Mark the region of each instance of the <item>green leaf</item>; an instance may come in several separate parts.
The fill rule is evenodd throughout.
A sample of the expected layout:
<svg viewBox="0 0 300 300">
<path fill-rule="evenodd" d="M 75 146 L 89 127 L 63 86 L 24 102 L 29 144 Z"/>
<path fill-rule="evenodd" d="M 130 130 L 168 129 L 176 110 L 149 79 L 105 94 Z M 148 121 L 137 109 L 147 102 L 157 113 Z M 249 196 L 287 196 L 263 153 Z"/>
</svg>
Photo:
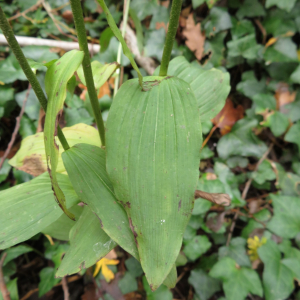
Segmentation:
<svg viewBox="0 0 300 300">
<path fill-rule="evenodd" d="M 95 87 L 95 89 L 99 89 L 112 75 L 120 66 L 117 62 L 112 63 L 103 65 L 99 62 L 94 60 L 91 64 Z M 86 83 L 83 71 L 82 65 L 81 64 L 77 71 L 78 76 L 81 81 L 85 86 L 87 84 Z"/>
<path fill-rule="evenodd" d="M 8 58 L 0 62 L 0 81 L 7 84 L 8 83 L 12 83 L 17 80 L 27 80 L 27 79 L 17 60 L 13 54 L 11 54 Z"/>
<path fill-rule="evenodd" d="M 149 29 L 154 30 L 156 30 L 156 24 L 159 23 L 163 23 L 167 25 L 169 22 L 169 18 L 170 14 L 169 9 L 161 5 L 157 5 L 159 6 L 156 6 L 153 12 L 153 16 L 152 16 L 150 24 Z M 162 57 L 158 58 L 161 59 L 161 58 Z"/>
<path fill-rule="evenodd" d="M 9 294 L 10 300 L 19 300 L 18 289 L 17 282 L 18 278 L 14 278 L 16 279 L 11 280 L 5 284 L 9 292 Z M 4 300 L 1 291 L 0 293 L 0 300 Z"/>
<path fill-rule="evenodd" d="M 266 109 L 271 110 L 276 110 L 276 100 L 274 96 L 270 94 L 266 94 L 260 93 L 253 96 L 252 100 L 255 104 L 254 110 L 255 108 L 255 113 L 258 114 L 262 113 L 266 111 Z"/>
<path fill-rule="evenodd" d="M 65 200 L 64 194 L 58 184 L 56 176 L 56 171 L 58 163 L 59 153 L 59 147 L 55 140 L 57 127 L 61 114 L 62 114 L 63 104 L 66 97 L 67 83 L 82 62 L 84 55 L 82 51 L 73 50 L 68 52 L 56 62 L 48 68 L 45 79 L 45 87 L 48 98 L 47 112 L 46 114 L 44 132 L 45 149 L 46 153 L 47 167 L 51 180 L 54 196 L 60 207 L 69 218 L 74 220 L 75 216 L 67 210 Z"/>
<path fill-rule="evenodd" d="M 294 83 L 300 84 L 300 65 L 298 65 L 298 66 L 291 75 L 290 78 L 290 80 Z"/>
<path fill-rule="evenodd" d="M 277 7 L 287 11 L 288 12 L 290 12 L 294 6 L 296 2 L 296 0 L 267 0 L 265 6 L 266 4 L 266 8 L 270 8 L 272 6 L 276 5 Z"/>
<path fill-rule="evenodd" d="M 193 215 L 200 215 L 205 213 L 209 210 L 212 205 L 212 203 L 207 200 L 203 199 L 196 199 L 195 201 L 194 208 L 192 214 Z"/>
<path fill-rule="evenodd" d="M 7 177 L 11 169 L 10 164 L 9 166 L 9 161 L 6 159 L 5 159 L 1 169 L 0 170 L 0 183 L 4 181 Z"/>
<path fill-rule="evenodd" d="M 20 245 L 12 248 L 10 248 L 3 253 L 7 253 L 7 255 L 3 264 L 3 266 L 7 265 L 8 263 L 21 255 L 25 253 L 27 253 L 33 251 L 33 248 L 29 246 L 25 245 Z M 4 255 L 1 255 L 1 256 L 2 257 Z"/>
<path fill-rule="evenodd" d="M 157 30 L 152 30 L 147 36 L 145 44 L 145 55 L 148 56 L 154 57 L 159 61 L 161 61 L 162 57 L 164 44 L 166 36 L 165 28 L 161 28 Z M 170 73 L 168 70 L 168 74 Z"/>
<path fill-rule="evenodd" d="M 103 230 L 116 242 L 125 250 L 138 259 L 139 258 L 133 234 L 130 228 L 128 219 L 125 211 L 118 202 L 113 190 L 112 184 L 107 174 L 105 166 L 105 151 L 98 147 L 86 144 L 78 144 L 63 153 L 63 161 L 72 183 L 76 192 L 82 201 L 87 204 L 90 208 L 98 217 Z M 101 201 L 99 201 L 99 195 L 101 195 Z"/>
<path fill-rule="evenodd" d="M 262 46 L 258 44 L 257 44 L 255 36 L 255 34 L 251 34 L 244 37 L 234 40 L 230 41 L 227 43 L 228 51 L 228 55 L 233 57 L 240 56 L 241 56 L 247 59 L 255 59 L 257 56 L 258 51 L 262 48 Z"/>
<path fill-rule="evenodd" d="M 137 42 L 140 53 L 143 53 L 144 43 L 143 29 L 142 26 L 140 19 L 139 19 L 135 10 L 131 8 L 129 11 L 129 14 L 134 24 L 134 25 L 136 32 Z M 102 34 L 103 36 L 103 33 Z"/>
<path fill-rule="evenodd" d="M 29 118 L 33 120 L 37 120 L 39 118 L 40 106 L 38 99 L 35 94 L 33 90 L 34 89 L 31 89 L 28 96 L 25 108 L 25 112 L 28 116 Z M 23 105 L 23 103 L 26 97 L 27 90 L 25 90 L 21 92 L 16 94 L 15 97 L 17 103 L 21 108 Z"/>
<path fill-rule="evenodd" d="M 252 172 L 250 176 L 256 182 L 261 185 L 262 184 L 267 181 L 275 180 L 276 178 L 276 174 L 275 174 L 271 165 L 269 161 L 264 160 L 259 166 L 257 171 Z"/>
<path fill-rule="evenodd" d="M 185 81 L 190 84 L 191 88 L 195 95 L 199 109 L 201 122 L 204 122 L 215 117 L 223 107 L 230 90 L 229 73 L 223 73 L 222 71 L 215 69 L 205 70 L 199 67 L 194 67 L 186 61 L 188 60 L 181 56 L 172 60 L 169 65 L 168 74 L 169 75 L 175 76 Z M 158 75 L 158 69 L 154 72 Z M 214 93 L 210 92 L 214 89 Z"/>
<path fill-rule="evenodd" d="M 297 235 L 300 230 L 300 221 L 299 217 L 300 209 L 300 198 L 287 196 L 277 195 L 271 194 L 272 203 L 274 208 L 274 215 L 270 222 L 267 225 L 268 228 L 276 234 L 282 237 L 289 238 L 293 238 Z"/>
<path fill-rule="evenodd" d="M 133 257 L 129 257 L 125 262 L 126 267 L 130 274 L 134 277 L 138 277 L 142 275 L 143 273 L 143 271 L 140 262 Z"/>
<path fill-rule="evenodd" d="M 221 290 L 221 284 L 219 280 L 211 277 L 203 270 L 201 269 L 196 269 L 192 271 L 191 270 L 191 274 L 188 280 L 189 284 L 191 284 L 194 288 L 197 296 L 202 300 L 207 300 L 211 298 L 215 293 Z"/>
<path fill-rule="evenodd" d="M 250 98 L 251 98 L 257 94 L 262 93 L 264 93 L 266 89 L 266 83 L 264 78 L 263 78 L 259 81 L 257 80 L 253 71 L 247 71 L 242 74 L 242 81 L 238 83 L 237 88 L 238 91 L 242 93 L 246 96 Z"/>
<path fill-rule="evenodd" d="M 209 54 L 209 62 L 211 62 L 212 63 L 214 67 L 218 67 L 222 65 L 223 65 L 225 48 L 224 43 L 225 36 L 227 35 L 227 32 L 220 32 L 210 39 L 206 39 L 204 47 L 205 53 Z"/>
<path fill-rule="evenodd" d="M 155 1 L 141 0 L 133 0 L 131 4 L 131 9 L 135 10 L 136 13 L 139 19 L 141 20 L 145 19 L 145 17 L 153 14 L 157 6 L 156 2 Z"/>
<path fill-rule="evenodd" d="M 246 240 L 241 237 L 237 237 L 232 239 L 229 245 L 230 246 L 224 246 L 220 247 L 218 252 L 219 256 L 220 259 L 224 257 L 229 257 L 235 260 L 238 265 L 241 266 L 250 267 L 251 269 L 251 263 L 248 256 L 246 252 Z"/>
<path fill-rule="evenodd" d="M 217 150 L 219 155 L 222 159 L 226 159 L 231 156 L 235 155 L 246 156 L 251 156 L 259 158 L 262 156 L 267 149 L 266 145 L 256 137 L 252 131 L 253 127 L 257 126 L 258 123 L 256 119 L 245 118 L 238 121 L 232 128 L 231 132 L 223 136 L 219 141 L 217 145 Z"/>
<path fill-rule="evenodd" d="M 275 43 L 275 44 L 265 49 L 264 58 L 265 59 L 267 64 L 269 64 L 272 62 L 298 62 L 297 50 L 297 46 L 292 40 L 290 37 L 282 37 L 284 38 L 279 38 Z"/>
<path fill-rule="evenodd" d="M 208 36 L 212 36 L 223 30 L 230 29 L 232 26 L 231 20 L 229 14 L 225 8 L 217 7 L 213 7 L 210 11 L 208 18 L 205 23 L 204 27 L 206 35 Z"/>
<path fill-rule="evenodd" d="M 262 245 L 258 250 L 259 257 L 260 257 L 264 264 L 263 280 L 264 290 L 266 300 L 271 300 L 275 299 L 282 300 L 289 298 L 289 296 L 294 289 L 294 272 L 290 268 L 285 265 L 281 259 L 281 254 L 279 250 L 277 245 L 272 240 L 268 240 L 266 244 Z"/>
<path fill-rule="evenodd" d="M 56 274 L 56 277 L 62 277 L 76 273 L 93 265 L 102 258 L 117 245 L 116 243 L 108 237 L 106 233 L 102 229 L 99 220 L 95 214 L 88 207 L 84 207 L 83 212 L 78 220 L 70 232 L 70 246 L 65 255 Z"/>
<path fill-rule="evenodd" d="M 128 293 L 136 291 L 138 288 L 138 287 L 136 279 L 132 276 L 130 272 L 126 272 L 124 276 L 118 281 L 118 285 L 123 295 L 127 294 Z"/>
<path fill-rule="evenodd" d="M 53 288 L 60 280 L 55 278 L 55 269 L 51 267 L 45 267 L 47 268 L 43 268 L 39 274 L 40 276 L 39 291 L 39 297 L 43 296 L 45 294 Z"/>
<path fill-rule="evenodd" d="M 62 215 L 62 211 L 59 209 L 54 201 L 49 175 L 46 173 L 28 182 L 0 192 L 0 218 L 4 225 L 0 227 L 0 249 L 4 249 L 24 241 L 34 236 L 56 220 Z M 62 188 L 66 196 L 67 204 L 68 208 L 79 202 L 79 201 L 67 176 L 61 174 L 57 174 L 57 177 Z"/>
<path fill-rule="evenodd" d="M 151 288 L 148 283 L 146 277 L 144 276 L 142 280 L 143 281 L 143 285 L 147 295 L 147 300 L 171 300 L 173 299 L 173 295 L 172 294 L 167 287 L 163 285 L 159 287 L 156 291 L 152 292 Z"/>
<path fill-rule="evenodd" d="M 241 19 L 245 17 L 256 17 L 265 16 L 265 12 L 264 8 L 261 3 L 257 0 L 245 0 L 240 6 L 239 10 L 237 11 L 236 15 L 238 19 Z"/>
<path fill-rule="evenodd" d="M 201 125 L 197 108 L 196 100 L 189 85 L 182 80 L 175 77 L 160 77 L 153 76 L 144 78 L 144 92 L 140 89 L 137 79 L 128 80 L 122 85 L 113 102 L 107 122 L 107 162 L 106 167 L 114 187 L 117 198 L 122 202 L 130 220 L 132 230 L 136 236 L 142 267 L 153 290 L 157 289 L 170 271 L 177 258 L 182 242 L 183 234 L 193 207 L 194 193 L 198 179 L 199 150 L 201 146 Z"/>
<path fill-rule="evenodd" d="M 194 261 L 197 259 L 209 249 L 212 245 L 210 241 L 208 240 L 207 236 L 203 235 L 204 236 L 196 236 L 191 240 L 186 243 L 183 250 L 184 254 L 186 255 L 189 260 Z"/>
<path fill-rule="evenodd" d="M 240 38 L 246 35 L 255 33 L 255 29 L 251 21 L 250 21 L 246 19 L 240 20 L 235 19 L 237 18 L 232 17 L 231 19 L 233 26 L 231 30 L 232 39 L 235 40 Z"/>
<path fill-rule="evenodd" d="M 206 2 L 206 0 L 192 0 L 192 4 L 193 8 L 194 9 L 198 8 L 200 5 Z"/>
<path fill-rule="evenodd" d="M 22 140 L 21 147 L 13 158 L 9 160 L 9 164 L 18 169 L 28 173 L 34 176 L 37 176 L 47 171 L 47 166 L 44 142 L 44 134 L 45 133 L 41 132 L 34 135 L 29 136 Z M 98 132 L 94 127 L 84 124 L 80 123 L 75 125 L 71 127 L 66 127 L 62 129 L 63 132 L 70 146 L 72 146 L 78 143 L 85 143 L 100 146 L 101 144 Z M 56 173 L 62 173 L 66 171 L 62 161 L 61 154 L 65 151 L 58 140 L 59 150 L 59 155 Z"/>
<path fill-rule="evenodd" d="M 107 27 L 106 29 L 102 31 L 99 42 L 100 46 L 100 53 L 106 51 L 110 43 L 112 37 L 114 37 L 114 35 L 110 27 Z M 94 72 L 93 73 L 94 75 Z"/>
<path fill-rule="evenodd" d="M 53 238 L 60 240 L 68 241 L 69 239 L 69 233 L 71 229 L 74 225 L 74 221 L 70 220 L 65 214 L 62 214 L 57 220 L 42 230 L 42 233 L 46 234 L 52 237 Z M 77 221 L 80 216 L 82 212 L 83 208 L 79 206 L 77 204 L 69 209 L 75 216 Z"/>
<path fill-rule="evenodd" d="M 298 123 L 293 124 L 293 125 L 289 130 L 285 136 L 285 138 L 284 136 L 285 141 L 297 144 L 299 151 L 300 154 L 300 138 L 299 140 L 300 132 L 300 121 L 296 122 Z"/>
<path fill-rule="evenodd" d="M 244 300 L 249 293 L 262 297 L 263 293 L 262 286 L 258 274 L 253 270 L 249 268 L 243 267 L 238 266 L 232 258 L 228 257 L 224 257 L 216 263 L 210 271 L 209 275 L 215 278 L 219 279 L 223 281 L 223 287 L 225 294 L 227 300 Z"/>
</svg>

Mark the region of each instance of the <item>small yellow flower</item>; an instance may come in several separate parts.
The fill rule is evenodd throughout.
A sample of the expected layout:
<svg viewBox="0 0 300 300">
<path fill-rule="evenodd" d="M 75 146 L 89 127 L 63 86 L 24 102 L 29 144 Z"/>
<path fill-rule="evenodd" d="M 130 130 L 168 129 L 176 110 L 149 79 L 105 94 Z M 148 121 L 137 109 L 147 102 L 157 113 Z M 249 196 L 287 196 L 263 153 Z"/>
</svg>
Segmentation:
<svg viewBox="0 0 300 300">
<path fill-rule="evenodd" d="M 254 238 L 248 238 L 247 242 L 248 244 L 248 249 L 249 247 L 248 254 L 249 256 L 251 261 L 254 261 L 258 259 L 259 258 L 258 254 L 257 249 L 267 242 L 267 239 L 264 237 L 260 240 L 258 236 L 254 236 Z"/>
<path fill-rule="evenodd" d="M 117 265 L 119 262 L 119 260 L 109 259 L 104 257 L 96 263 L 96 266 L 93 274 L 94 278 L 99 273 L 100 269 L 107 282 L 110 282 L 113 278 L 114 280 L 114 273 L 106 266 L 109 265 Z"/>
</svg>

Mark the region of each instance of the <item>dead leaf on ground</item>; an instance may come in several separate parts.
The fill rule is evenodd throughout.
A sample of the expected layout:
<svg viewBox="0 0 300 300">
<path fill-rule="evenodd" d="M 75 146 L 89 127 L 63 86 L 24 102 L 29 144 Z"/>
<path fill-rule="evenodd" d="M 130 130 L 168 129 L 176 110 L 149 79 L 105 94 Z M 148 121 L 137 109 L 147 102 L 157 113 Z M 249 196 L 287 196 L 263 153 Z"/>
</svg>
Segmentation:
<svg viewBox="0 0 300 300">
<path fill-rule="evenodd" d="M 213 213 L 209 214 L 207 218 L 206 225 L 209 229 L 215 232 L 219 231 L 221 228 L 225 220 L 225 217 L 227 212 L 225 211 L 221 213 Z"/>
<path fill-rule="evenodd" d="M 96 290 L 95 285 L 91 283 L 91 284 L 86 285 L 84 289 L 84 293 L 81 297 L 81 300 L 98 300 L 98 297 L 96 297 Z"/>
<path fill-rule="evenodd" d="M 275 97 L 277 105 L 277 109 L 282 112 L 284 110 L 283 106 L 289 103 L 295 102 L 294 101 L 296 96 L 296 92 L 292 92 L 292 94 L 289 90 L 289 88 L 288 84 L 284 83 L 279 83 L 276 90 Z"/>
<path fill-rule="evenodd" d="M 193 51 L 195 55 L 198 60 L 201 60 L 204 51 L 205 35 L 201 30 L 201 24 L 199 23 L 195 24 L 194 18 L 193 17 L 193 13 L 190 13 L 186 21 L 186 25 L 183 31 L 183 35 L 186 39 L 185 43 L 188 48 L 192 51 Z"/>
<path fill-rule="evenodd" d="M 235 108 L 232 101 L 228 98 L 226 101 L 225 105 L 221 111 L 219 113 L 211 122 L 219 128 L 220 128 L 221 135 L 225 135 L 231 131 L 231 129 L 236 122 L 244 117 L 244 109 L 242 105 L 239 105 Z"/>
</svg>

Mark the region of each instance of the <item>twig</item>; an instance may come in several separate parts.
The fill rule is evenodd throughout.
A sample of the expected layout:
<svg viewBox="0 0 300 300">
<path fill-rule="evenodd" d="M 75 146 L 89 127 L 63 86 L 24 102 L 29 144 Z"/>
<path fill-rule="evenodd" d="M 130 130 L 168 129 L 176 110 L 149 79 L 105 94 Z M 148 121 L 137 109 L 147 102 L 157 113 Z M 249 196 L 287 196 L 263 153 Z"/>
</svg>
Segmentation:
<svg viewBox="0 0 300 300">
<path fill-rule="evenodd" d="M 66 277 L 63 277 L 62 280 L 62 287 L 64 294 L 64 300 L 69 300 L 69 294 L 68 285 Z"/>
<path fill-rule="evenodd" d="M 201 149 L 203 149 L 205 145 L 206 145 L 208 141 L 211 137 L 214 132 L 218 127 L 216 124 L 211 130 L 205 140 L 203 141 Z"/>
<path fill-rule="evenodd" d="M 9 18 L 8 19 L 9 22 L 20 17 L 21 16 L 25 17 L 26 19 L 25 15 L 29 12 L 36 10 L 42 3 L 42 0 L 39 0 L 37 3 L 27 9 L 22 12 L 20 12 L 13 16 Z"/>
<path fill-rule="evenodd" d="M 262 43 L 265 44 L 266 42 L 267 33 L 265 29 L 261 23 L 258 19 L 254 19 L 254 20 L 256 24 L 260 30 L 263 36 L 263 40 Z"/>
<path fill-rule="evenodd" d="M 30 297 L 35 293 L 39 291 L 39 290 L 40 289 L 36 288 L 32 290 L 31 290 L 25 294 L 26 295 L 22 297 L 21 300 L 26 300 Z M 82 276 L 76 275 L 66 278 L 66 281 L 69 283 L 76 281 L 82 278 Z M 62 283 L 62 282 L 59 283 L 54 286 L 57 287 L 63 284 Z"/>
<path fill-rule="evenodd" d="M 4 263 L 5 259 L 7 255 L 7 253 L 4 253 L 0 261 L 0 290 L 2 294 L 3 300 L 11 300 L 10 295 L 10 293 L 7 288 L 5 283 L 4 278 L 2 267 Z"/>
<path fill-rule="evenodd" d="M 37 46 L 48 46 L 52 48 L 56 48 L 55 47 L 63 49 L 67 51 L 73 50 L 74 49 L 78 49 L 79 51 L 79 44 L 76 42 L 61 41 L 57 41 L 52 39 L 44 39 L 29 37 L 19 36 L 15 36 L 20 46 L 26 46 L 30 45 Z M 98 53 L 100 50 L 100 45 L 94 44 L 89 43 L 88 46 L 90 52 Z M 3 45 L 7 45 L 8 43 L 3 34 L 0 34 L 0 44 Z"/>
<path fill-rule="evenodd" d="M 234 230 L 239 213 L 239 208 L 238 208 L 233 218 L 229 233 L 228 234 L 227 243 L 226 241 L 226 246 L 230 245 L 229 244 Z M 274 145 L 272 142 L 267 150 L 260 159 L 257 164 L 254 171 L 257 171 L 260 165 L 267 157 L 271 151 Z M 242 199 L 244 199 L 244 201 L 246 197 L 253 180 L 251 177 L 248 181 L 247 181 L 242 194 Z"/>
<path fill-rule="evenodd" d="M 215 204 L 217 204 L 223 206 L 230 206 L 231 202 L 231 200 L 228 194 L 214 193 L 208 193 L 200 190 L 196 190 L 194 195 L 195 199 L 200 198 L 206 199 L 207 200 Z"/>
<path fill-rule="evenodd" d="M 11 139 L 3 156 L 1 159 L 0 164 L 0 169 L 1 169 L 6 158 L 9 154 L 17 136 L 19 129 L 21 120 L 24 113 L 26 104 L 29 96 L 30 88 L 31 90 L 31 86 L 29 83 L 28 87 L 22 107 L 19 115 L 16 119 L 16 123 Z"/>
</svg>

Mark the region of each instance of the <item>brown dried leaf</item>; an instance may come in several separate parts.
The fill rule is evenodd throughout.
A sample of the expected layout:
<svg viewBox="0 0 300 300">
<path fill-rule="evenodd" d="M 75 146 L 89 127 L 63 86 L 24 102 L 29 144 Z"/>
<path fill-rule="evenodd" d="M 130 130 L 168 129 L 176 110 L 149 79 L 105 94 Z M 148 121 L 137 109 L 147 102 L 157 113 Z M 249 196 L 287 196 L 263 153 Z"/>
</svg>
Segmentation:
<svg viewBox="0 0 300 300">
<path fill-rule="evenodd" d="M 239 105 L 235 108 L 232 101 L 228 98 L 226 101 L 225 105 L 221 111 L 219 113 L 214 119 L 212 119 L 213 124 L 220 128 L 221 135 L 224 135 L 230 132 L 234 124 L 239 120 L 243 118 L 244 114 L 244 109 L 242 105 Z"/>
<path fill-rule="evenodd" d="M 186 25 L 184 30 L 183 31 L 183 35 L 186 39 L 185 43 L 190 50 L 194 52 L 197 59 L 201 60 L 204 51 L 205 35 L 201 30 L 201 24 L 199 23 L 195 24 L 192 12 L 188 17 L 186 21 Z"/>
<path fill-rule="evenodd" d="M 283 106 L 289 103 L 294 102 L 296 94 L 296 92 L 290 93 L 289 88 L 289 86 L 285 83 L 279 83 L 276 91 L 275 96 L 277 104 L 277 110 L 278 108 L 281 112 L 283 110 Z"/>
</svg>

